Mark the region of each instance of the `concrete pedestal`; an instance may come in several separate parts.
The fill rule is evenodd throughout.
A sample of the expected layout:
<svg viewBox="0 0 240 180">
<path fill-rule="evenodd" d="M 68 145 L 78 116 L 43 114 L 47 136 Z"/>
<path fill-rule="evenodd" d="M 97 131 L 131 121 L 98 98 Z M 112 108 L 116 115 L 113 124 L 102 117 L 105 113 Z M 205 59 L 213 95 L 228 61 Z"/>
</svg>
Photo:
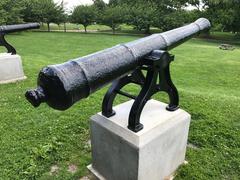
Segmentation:
<svg viewBox="0 0 240 180">
<path fill-rule="evenodd" d="M 109 118 L 104 117 L 99 113 L 91 117 L 91 132 L 92 154 L 92 165 L 88 166 L 89 170 L 99 179 L 116 180 L 160 180 L 169 176 L 184 162 L 187 143 L 188 132 L 190 123 L 190 115 L 186 112 L 180 109 L 174 112 L 169 112 L 165 109 L 167 105 L 155 100 L 150 100 L 146 105 L 143 110 L 140 121 L 144 125 L 144 129 L 135 134 L 127 128 L 128 122 L 128 117 L 133 101 L 129 101 L 115 107 L 116 115 Z"/>
<path fill-rule="evenodd" d="M 23 71 L 21 57 L 18 55 L 13 55 L 6 53 L 1 53 L 0 56 L 0 84 L 2 84 L 14 82 L 26 79 L 26 78 Z"/>
</svg>

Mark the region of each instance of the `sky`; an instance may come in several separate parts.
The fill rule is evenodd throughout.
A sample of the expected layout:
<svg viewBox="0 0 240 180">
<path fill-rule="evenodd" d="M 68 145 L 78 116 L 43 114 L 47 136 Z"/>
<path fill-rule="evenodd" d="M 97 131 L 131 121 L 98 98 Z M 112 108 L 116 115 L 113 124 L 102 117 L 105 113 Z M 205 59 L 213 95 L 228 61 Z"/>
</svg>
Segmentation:
<svg viewBox="0 0 240 180">
<path fill-rule="evenodd" d="M 68 10 L 73 10 L 73 6 L 74 7 L 79 5 L 92 4 L 92 0 L 63 0 L 66 8 Z M 53 0 L 58 3 L 62 2 L 62 0 Z M 110 0 L 105 0 L 103 1 L 107 2 Z"/>
</svg>

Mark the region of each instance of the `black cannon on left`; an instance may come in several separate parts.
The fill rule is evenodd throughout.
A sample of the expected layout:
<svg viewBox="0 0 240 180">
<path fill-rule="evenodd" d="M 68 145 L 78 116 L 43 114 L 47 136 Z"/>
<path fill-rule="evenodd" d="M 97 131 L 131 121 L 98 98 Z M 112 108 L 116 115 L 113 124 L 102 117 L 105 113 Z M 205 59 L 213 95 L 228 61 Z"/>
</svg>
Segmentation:
<svg viewBox="0 0 240 180">
<path fill-rule="evenodd" d="M 40 24 L 38 23 L 28 23 L 26 24 L 9 25 L 0 26 L 0 46 L 4 46 L 7 49 L 8 53 L 12 53 L 10 54 L 15 55 L 16 53 L 16 49 L 6 41 L 5 36 L 7 34 L 11 33 L 18 32 L 26 30 L 34 29 L 38 29 L 40 28 Z"/>
<path fill-rule="evenodd" d="M 144 126 L 139 122 L 140 116 L 144 106 L 151 96 L 160 91 L 166 92 L 169 96 L 170 101 L 167 110 L 172 111 L 178 110 L 179 101 L 178 92 L 171 79 L 169 66 L 174 59 L 173 55 L 169 54 L 168 50 L 170 50 L 196 35 L 208 30 L 211 26 L 209 21 L 205 18 L 201 18 L 196 21 L 188 25 L 162 33 L 156 34 L 131 42 L 125 44 L 121 44 L 105 50 L 77 59 L 61 64 L 47 66 L 40 71 L 38 79 L 38 88 L 26 92 L 26 98 L 31 102 L 33 106 L 37 107 L 44 102 L 55 109 L 62 110 L 66 110 L 79 100 L 87 97 L 104 86 L 111 82 L 114 82 L 105 96 L 102 105 L 102 114 L 107 117 L 113 116 L 115 113 L 112 108 L 114 100 L 117 94 L 126 96 L 135 100 L 129 115 L 128 128 L 135 132 L 140 131 Z M 121 90 L 126 85 L 132 83 L 139 85 L 143 88 L 137 97 Z M 147 70 L 147 74 L 142 72 Z"/>
</svg>

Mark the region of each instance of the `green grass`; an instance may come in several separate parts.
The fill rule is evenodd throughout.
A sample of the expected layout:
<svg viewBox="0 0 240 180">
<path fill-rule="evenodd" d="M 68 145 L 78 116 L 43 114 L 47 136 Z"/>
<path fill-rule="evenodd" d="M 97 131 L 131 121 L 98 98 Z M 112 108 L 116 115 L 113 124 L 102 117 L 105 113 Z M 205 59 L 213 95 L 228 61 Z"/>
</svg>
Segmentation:
<svg viewBox="0 0 240 180">
<path fill-rule="evenodd" d="M 91 161 L 90 148 L 88 144 L 89 136 L 89 117 L 99 111 L 103 96 L 107 88 L 101 90 L 75 105 L 70 109 L 64 112 L 55 111 L 46 105 L 42 105 L 36 110 L 24 99 L 24 93 L 28 89 L 36 86 L 37 74 L 41 68 L 49 64 L 61 63 L 67 60 L 88 54 L 121 43 L 130 41 L 139 38 L 135 36 L 71 33 L 51 33 L 29 32 L 7 36 L 8 40 L 14 44 L 22 57 L 25 74 L 29 79 L 14 84 L 0 85 L 0 179 L 78 179 L 88 173 L 86 167 Z M 189 163 L 178 170 L 176 179 L 240 179 L 240 172 L 240 82 L 240 48 L 233 51 L 223 51 L 218 49 L 218 45 L 222 42 L 216 40 L 194 39 L 171 51 L 177 57 L 171 68 L 173 80 L 179 90 L 181 107 L 190 113 L 192 117 L 189 138 L 189 142 L 198 148 L 188 148 L 186 159 Z M 56 164 L 60 170 L 54 175 L 49 175 L 50 167 Z M 77 172 L 73 174 L 68 172 L 67 167 L 72 164 L 78 167 Z M 153 97 L 156 99 L 167 102 L 166 95 L 161 93 Z M 126 89 L 134 94 L 138 88 L 131 86 Z M 118 104 L 126 99 L 121 97 L 117 99 Z"/>
</svg>

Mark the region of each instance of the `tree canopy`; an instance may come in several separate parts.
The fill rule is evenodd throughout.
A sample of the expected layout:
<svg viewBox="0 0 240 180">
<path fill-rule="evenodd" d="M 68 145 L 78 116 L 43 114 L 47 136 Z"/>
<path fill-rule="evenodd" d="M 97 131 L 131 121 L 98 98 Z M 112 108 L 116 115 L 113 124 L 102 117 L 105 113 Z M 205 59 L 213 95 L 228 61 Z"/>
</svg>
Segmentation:
<svg viewBox="0 0 240 180">
<path fill-rule="evenodd" d="M 109 7 L 102 13 L 100 23 L 101 23 L 108 26 L 112 28 L 112 30 L 114 34 L 117 28 L 118 28 L 120 24 L 124 23 L 125 19 L 124 18 L 125 13 L 124 12 L 124 8 L 121 6 L 111 6 Z"/>
<path fill-rule="evenodd" d="M 50 23 L 54 23 L 59 24 L 63 22 L 64 20 L 64 11 L 62 6 L 55 3 L 54 2 L 53 0 L 24 0 L 25 2 L 25 6 L 22 11 L 23 15 L 23 18 L 25 22 L 36 22 L 34 21 L 40 22 L 47 23 L 48 27 L 48 31 L 50 31 Z"/>
<path fill-rule="evenodd" d="M 87 26 L 88 26 L 95 22 L 96 20 L 96 10 L 95 6 L 91 5 L 92 6 L 79 5 L 81 6 L 77 6 L 74 10 L 71 17 L 71 21 L 74 23 L 78 24 L 82 24 L 84 26 L 85 30 L 86 33 L 87 31 Z"/>
<path fill-rule="evenodd" d="M 1 0 L 0 3 L 0 24 L 10 24 L 19 23 L 23 22 L 22 14 L 23 6 L 23 1 L 21 0 Z"/>
<path fill-rule="evenodd" d="M 137 4 L 129 8 L 127 14 L 127 23 L 134 26 L 136 28 L 134 29 L 140 30 L 138 31 L 144 30 L 145 33 L 148 34 L 150 33 L 150 27 L 154 26 L 157 20 L 157 18 L 156 14 L 158 13 L 157 10 L 156 6 L 154 6 L 154 4 L 147 2 L 143 4 Z"/>
</svg>

